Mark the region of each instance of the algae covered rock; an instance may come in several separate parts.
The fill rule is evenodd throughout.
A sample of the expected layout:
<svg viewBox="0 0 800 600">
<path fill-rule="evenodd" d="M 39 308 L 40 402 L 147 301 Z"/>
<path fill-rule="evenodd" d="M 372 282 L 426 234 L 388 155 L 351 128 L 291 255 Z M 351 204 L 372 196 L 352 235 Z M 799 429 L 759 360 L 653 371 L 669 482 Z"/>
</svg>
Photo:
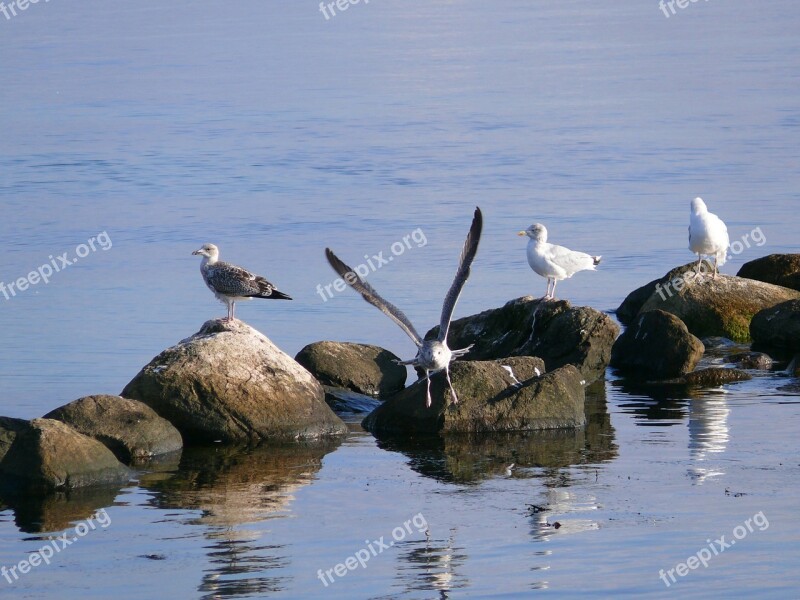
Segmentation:
<svg viewBox="0 0 800 600">
<path fill-rule="evenodd" d="M 579 427 L 585 425 L 584 404 L 584 381 L 576 367 L 569 365 L 543 374 L 544 362 L 534 357 L 512 357 L 491 361 L 458 361 L 450 365 L 451 379 L 459 400 L 458 404 L 452 404 L 443 372 L 431 377 L 432 406 L 426 407 L 426 381 L 419 380 L 375 409 L 363 422 L 364 427 L 373 432 L 425 432 L 429 433 L 519 431 Z"/>
<path fill-rule="evenodd" d="M 703 355 L 704 347 L 701 341 L 689 332 L 686 325 L 677 317 L 660 309 L 641 313 L 627 328 L 614 344 L 611 359 L 611 366 L 627 374 L 644 379 L 668 379 L 680 376 L 691 371 Z"/>
<path fill-rule="evenodd" d="M 504 306 L 452 321 L 448 336 L 449 348 L 464 348 L 474 343 L 472 350 L 464 356 L 466 360 L 491 360 L 515 356 L 534 356 L 542 358 L 548 371 L 570 364 L 578 368 L 584 380 L 590 383 L 602 377 L 610 360 L 611 348 L 619 332 L 619 327 L 610 316 L 589 307 L 574 307 L 566 300 L 549 301 L 526 296 L 507 302 Z M 438 335 L 438 326 L 426 333 L 426 340 Z"/>
<path fill-rule="evenodd" d="M 180 450 L 183 445 L 180 433 L 169 421 L 157 415 L 154 410 L 142 402 L 109 395 L 96 395 L 81 398 L 48 413 L 44 418 L 57 420 L 66 423 L 79 432 L 103 443 L 123 462 L 129 463 Z"/>
<path fill-rule="evenodd" d="M 60 421 L 48 419 L 34 419 L 30 421 L 15 419 L 0 418 L 0 486 L 7 489 L 45 492 L 62 489 L 71 489 L 89 486 L 121 484 L 127 482 L 131 475 L 129 469 L 119 462 L 111 451 L 98 441 L 80 433 Z"/>
<path fill-rule="evenodd" d="M 348 389 L 361 394 L 380 397 L 388 397 L 404 388 L 407 375 L 406 367 L 396 363 L 401 359 L 389 351 L 374 345 L 329 341 L 321 341 L 306 345 L 294 358 L 315 376 L 319 382 L 325 386 Z"/>
</svg>

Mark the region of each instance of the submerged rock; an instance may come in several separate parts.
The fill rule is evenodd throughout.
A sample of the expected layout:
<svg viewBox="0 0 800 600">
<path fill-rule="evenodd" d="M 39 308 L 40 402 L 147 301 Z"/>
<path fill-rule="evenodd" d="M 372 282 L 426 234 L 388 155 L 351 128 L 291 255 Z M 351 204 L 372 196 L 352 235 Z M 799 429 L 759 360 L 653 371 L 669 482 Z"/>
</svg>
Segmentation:
<svg viewBox="0 0 800 600">
<path fill-rule="evenodd" d="M 689 332 L 686 326 L 678 317 L 660 310 L 654 310 L 640 314 L 628 327 L 614 344 L 611 356 L 611 366 L 625 373 L 644 379 L 668 379 L 680 376 L 691 371 L 703 355 L 704 347 L 700 340 Z"/>
<path fill-rule="evenodd" d="M 669 287 L 659 287 L 643 305 L 640 312 L 662 310 L 676 315 L 684 322 L 691 333 L 699 337 L 710 336 L 722 336 L 741 342 L 750 340 L 750 322 L 753 316 L 761 310 L 791 299 L 800 298 L 800 292 L 758 281 L 719 274 L 716 279 L 706 276 L 673 279 Z"/>
<path fill-rule="evenodd" d="M 294 358 L 313 374 L 322 385 L 348 389 L 361 394 L 382 397 L 388 397 L 404 388 L 407 375 L 406 367 L 396 363 L 401 359 L 389 351 L 374 345 L 328 341 L 322 341 L 307 345 Z"/>
<path fill-rule="evenodd" d="M 713 368 L 701 369 L 685 375 L 682 380 L 687 385 L 699 387 L 718 387 L 724 384 L 733 382 L 751 380 L 752 376 L 745 372 L 737 369 L 721 368 L 715 367 Z"/>
<path fill-rule="evenodd" d="M 98 441 L 80 433 L 60 421 L 48 419 L 35 419 L 28 421 L 17 419 L 0 418 L 0 486 L 13 490 L 47 491 L 78 488 L 86 486 L 120 484 L 129 481 L 131 471 L 118 461 L 112 452 Z"/>
<path fill-rule="evenodd" d="M 228 322 L 212 320 L 205 323 L 198 333 L 159 354 L 126 386 L 121 395 L 142 401 L 177 427 L 187 441 L 202 442 L 225 441 L 279 441 L 316 438 L 347 433 L 346 426 L 325 403 L 322 387 L 310 373 L 278 348 L 262 334 L 240 321 Z"/>
<path fill-rule="evenodd" d="M 726 358 L 729 363 L 735 364 L 744 369 L 763 370 L 770 370 L 773 365 L 773 361 L 771 357 L 763 352 L 742 352 L 731 355 Z"/>
<path fill-rule="evenodd" d="M 180 450 L 183 445 L 180 433 L 169 421 L 157 415 L 154 410 L 142 402 L 109 395 L 97 395 L 81 398 L 48 413 L 43 418 L 56 420 L 66 423 L 78 432 L 98 440 L 108 447 L 120 461 L 127 463 L 149 459 L 155 456 Z"/>
<path fill-rule="evenodd" d="M 760 281 L 789 288 L 800 291 L 800 254 L 773 254 L 745 263 L 740 269 L 736 276 Z"/>
<path fill-rule="evenodd" d="M 325 400 L 328 405 L 335 413 L 340 415 L 345 414 L 369 413 L 380 405 L 380 401 L 371 396 L 352 391 L 348 389 L 329 386 L 323 386 L 325 393 Z"/>
<path fill-rule="evenodd" d="M 452 404 L 444 373 L 431 376 L 432 407 L 426 407 L 426 381 L 420 380 L 385 402 L 364 419 L 363 426 L 371 432 L 470 432 L 525 431 L 545 429 L 578 427 L 585 424 L 584 407 L 584 380 L 575 366 L 569 365 L 542 375 L 544 364 L 542 360 L 534 357 L 512 357 L 493 361 L 459 361 L 451 364 L 450 369 L 453 386 L 459 398 L 459 404 Z"/>
<path fill-rule="evenodd" d="M 565 300 L 548 301 L 527 296 L 507 302 L 504 306 L 452 321 L 448 336 L 448 346 L 452 349 L 464 348 L 474 343 L 472 350 L 464 358 L 475 361 L 499 359 L 514 356 L 534 356 L 542 358 L 549 372 L 570 363 L 578 368 L 586 382 L 590 383 L 602 377 L 610 359 L 611 348 L 619 332 L 619 326 L 607 315 L 588 307 L 573 307 Z M 426 340 L 438 335 L 438 325 L 426 334 Z"/>
<path fill-rule="evenodd" d="M 751 321 L 750 332 L 754 343 L 767 348 L 775 348 L 795 352 L 800 350 L 800 300 L 789 300 L 758 312 Z"/>
</svg>

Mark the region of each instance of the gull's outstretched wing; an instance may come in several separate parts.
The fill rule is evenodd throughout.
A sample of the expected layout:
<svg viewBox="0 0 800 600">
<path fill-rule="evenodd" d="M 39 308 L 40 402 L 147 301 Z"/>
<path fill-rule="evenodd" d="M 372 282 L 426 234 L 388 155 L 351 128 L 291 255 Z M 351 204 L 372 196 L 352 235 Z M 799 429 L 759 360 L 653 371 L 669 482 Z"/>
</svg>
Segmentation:
<svg viewBox="0 0 800 600">
<path fill-rule="evenodd" d="M 441 342 L 445 342 L 448 333 L 450 322 L 454 309 L 464 285 L 470 274 L 471 266 L 477 252 L 482 229 L 482 214 L 479 207 L 476 207 L 472 223 L 461 253 L 459 264 L 454 280 L 445 298 L 442 309 L 438 339 Z"/>
<path fill-rule="evenodd" d="M 376 307 L 400 326 L 418 347 L 422 347 L 422 338 L 402 311 L 392 304 L 384 299 L 352 269 L 337 257 L 330 249 L 326 248 L 325 252 L 328 261 L 332 267 L 343 280 L 362 296 L 364 300 Z"/>
</svg>

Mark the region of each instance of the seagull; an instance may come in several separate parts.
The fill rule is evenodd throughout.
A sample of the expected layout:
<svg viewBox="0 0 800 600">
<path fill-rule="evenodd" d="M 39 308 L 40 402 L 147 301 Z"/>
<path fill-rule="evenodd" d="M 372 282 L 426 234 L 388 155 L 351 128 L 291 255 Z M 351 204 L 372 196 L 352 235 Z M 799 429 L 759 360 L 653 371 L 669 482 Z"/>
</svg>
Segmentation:
<svg viewBox="0 0 800 600">
<path fill-rule="evenodd" d="M 275 286 L 264 278 L 235 265 L 219 260 L 219 250 L 216 245 L 207 243 L 191 254 L 203 256 L 200 269 L 202 277 L 209 289 L 213 292 L 217 299 L 226 304 L 228 308 L 228 315 L 223 321 L 234 321 L 234 309 L 236 301 L 254 298 L 293 300 L 291 297 L 277 290 Z"/>
<path fill-rule="evenodd" d="M 463 349 L 449 350 L 446 340 L 453 312 L 464 285 L 470 274 L 471 266 L 477 252 L 482 229 L 482 212 L 476 207 L 472 223 L 462 250 L 456 275 L 444 300 L 441 314 L 438 338 L 431 340 L 424 340 L 401 310 L 384 299 L 350 267 L 340 260 L 328 247 L 325 252 L 328 261 L 339 276 L 368 302 L 379 309 L 401 327 L 418 348 L 415 358 L 397 363 L 404 365 L 412 365 L 425 370 L 426 390 L 426 406 L 431 407 L 430 375 L 444 370 L 453 403 L 458 403 L 458 398 L 453 388 L 449 373 L 449 365 L 451 361 L 468 353 L 472 346 Z"/>
<path fill-rule="evenodd" d="M 713 280 L 717 277 L 718 267 L 725 264 L 727 252 L 730 242 L 726 224 L 716 215 L 709 212 L 702 198 L 698 197 L 691 202 L 691 208 L 689 232 L 689 249 L 698 255 L 698 263 L 696 276 L 700 275 L 701 264 L 703 255 L 714 255 L 714 267 Z"/>
<path fill-rule="evenodd" d="M 530 238 L 527 248 L 527 257 L 530 267 L 538 274 L 547 279 L 547 289 L 544 299 L 555 299 L 554 293 L 557 281 L 569 278 L 579 271 L 588 270 L 594 270 L 601 260 L 602 256 L 592 256 L 583 252 L 573 251 L 562 246 L 547 243 L 547 230 L 543 224 L 535 223 L 525 230 L 518 232 L 518 236 L 526 236 Z"/>
</svg>

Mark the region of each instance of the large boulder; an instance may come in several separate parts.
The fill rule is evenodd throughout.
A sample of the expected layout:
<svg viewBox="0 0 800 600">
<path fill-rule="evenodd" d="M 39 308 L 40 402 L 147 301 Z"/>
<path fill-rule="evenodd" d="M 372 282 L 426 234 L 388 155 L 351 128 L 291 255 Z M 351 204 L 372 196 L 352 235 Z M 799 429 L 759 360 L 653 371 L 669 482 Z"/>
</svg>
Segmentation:
<svg viewBox="0 0 800 600">
<path fill-rule="evenodd" d="M 548 372 L 571 363 L 580 370 L 583 379 L 590 383 L 602 377 L 610 359 L 611 348 L 619 332 L 619 326 L 607 315 L 588 307 L 572 307 L 567 300 L 545 300 L 526 296 L 507 302 L 504 306 L 452 321 L 448 335 L 448 344 L 451 349 L 459 349 L 474 344 L 469 353 L 464 356 L 468 360 L 492 360 L 515 356 L 536 356 L 542 358 Z M 426 340 L 438 335 L 438 325 L 426 334 Z"/>
<path fill-rule="evenodd" d="M 492 361 L 461 361 L 450 364 L 451 381 L 460 401 L 453 405 L 443 372 L 431 377 L 432 406 L 426 407 L 426 382 L 422 379 L 379 406 L 363 420 L 363 426 L 371 432 L 402 433 L 425 432 L 430 433 L 519 431 L 579 427 L 585 425 L 584 404 L 584 381 L 579 371 L 572 364 L 542 375 L 544 362 L 534 357 L 513 357 Z"/>
<path fill-rule="evenodd" d="M 750 332 L 754 343 L 761 347 L 772 348 L 794 352 L 800 351 L 800 300 L 790 300 L 765 309 L 757 313 L 751 321 Z"/>
<path fill-rule="evenodd" d="M 325 403 L 322 387 L 310 373 L 278 348 L 262 334 L 240 321 L 211 320 L 206 322 L 198 333 L 159 354 L 135 376 L 122 392 L 123 397 L 141 400 L 178 428 L 186 441 L 203 442 L 222 441 L 226 442 L 243 441 L 251 442 L 308 439 L 347 433 L 346 426 Z"/>
<path fill-rule="evenodd" d="M 96 395 L 81 398 L 48 413 L 43 418 L 56 420 L 66 423 L 78 432 L 98 440 L 107 446 L 121 462 L 128 463 L 150 459 L 155 456 L 177 451 L 181 449 L 183 445 L 180 433 L 170 422 L 160 416 L 151 408 L 142 402 L 111 395 Z"/>
<path fill-rule="evenodd" d="M 704 347 L 701 341 L 689 332 L 686 326 L 678 317 L 660 310 L 654 310 L 640 314 L 616 341 L 612 349 L 611 366 L 623 372 L 644 379 L 668 379 L 680 376 L 691 371 L 703 355 Z"/>
<path fill-rule="evenodd" d="M 800 291 L 800 254 L 773 254 L 745 263 L 740 269 L 737 276 L 756 280 L 789 288 Z"/>
<path fill-rule="evenodd" d="M 321 384 L 332 387 L 349 389 L 360 394 L 382 397 L 388 397 L 404 389 L 407 373 L 406 367 L 396 363 L 401 359 L 389 351 L 374 345 L 328 341 L 320 341 L 305 346 L 294 359 L 313 374 Z"/>
<path fill-rule="evenodd" d="M 0 486 L 7 489 L 20 490 L 49 491 L 61 489 L 71 489 L 94 485 L 122 484 L 128 481 L 131 474 L 130 470 L 118 461 L 112 452 L 101 443 L 76 431 L 64 423 L 49 419 L 35 419 L 28 421 L 17 419 L 0 418 Z"/>
<path fill-rule="evenodd" d="M 642 306 L 640 313 L 655 310 L 662 310 L 678 316 L 686 325 L 691 333 L 699 337 L 710 336 L 724 336 L 735 341 L 744 342 L 750 339 L 749 327 L 752 317 L 761 310 L 791 299 L 800 298 L 800 292 L 786 288 L 748 279 L 720 274 L 715 279 L 708 275 L 695 276 L 679 276 L 660 286 Z"/>
</svg>

